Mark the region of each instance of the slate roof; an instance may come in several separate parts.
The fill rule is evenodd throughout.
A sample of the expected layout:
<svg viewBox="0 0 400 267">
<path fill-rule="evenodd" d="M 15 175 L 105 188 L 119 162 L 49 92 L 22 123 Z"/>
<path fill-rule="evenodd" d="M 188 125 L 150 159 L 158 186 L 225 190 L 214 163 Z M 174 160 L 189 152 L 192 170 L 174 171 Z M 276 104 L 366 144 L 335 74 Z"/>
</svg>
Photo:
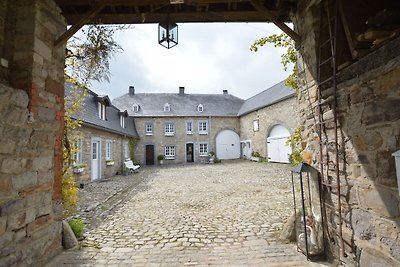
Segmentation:
<svg viewBox="0 0 400 267">
<path fill-rule="evenodd" d="M 119 108 L 123 110 L 127 109 L 129 116 L 139 117 L 158 116 L 156 117 L 171 116 L 189 116 L 193 117 L 200 116 L 230 116 L 237 117 L 238 111 L 244 102 L 244 100 L 229 94 L 185 94 L 181 95 L 177 93 L 135 93 L 134 95 L 130 94 L 126 94 L 113 100 L 113 103 Z M 164 105 L 167 103 L 171 105 L 171 111 L 164 111 Z M 133 112 L 133 104 L 138 104 L 140 108 L 138 112 Z M 198 112 L 197 108 L 199 104 L 203 104 L 203 112 Z"/>
<path fill-rule="evenodd" d="M 239 110 L 237 114 L 238 116 L 242 116 L 259 109 L 272 105 L 292 97 L 295 95 L 294 90 L 284 85 L 284 81 L 283 81 L 271 87 L 252 97 L 246 100 Z"/>
<path fill-rule="evenodd" d="M 137 137 L 138 135 L 135 126 L 134 119 L 131 117 L 125 117 L 125 128 L 121 128 L 119 114 L 125 110 L 120 110 L 116 107 L 112 105 L 106 106 L 106 120 L 100 119 L 98 115 L 98 99 L 103 99 L 108 96 L 98 94 L 86 88 L 87 95 L 83 102 L 83 107 L 79 114 L 75 114 L 71 116 L 74 119 L 81 119 L 84 125 L 102 130 L 113 133 L 131 137 Z M 74 86 L 70 83 L 65 83 L 65 95 L 68 96 Z"/>
</svg>

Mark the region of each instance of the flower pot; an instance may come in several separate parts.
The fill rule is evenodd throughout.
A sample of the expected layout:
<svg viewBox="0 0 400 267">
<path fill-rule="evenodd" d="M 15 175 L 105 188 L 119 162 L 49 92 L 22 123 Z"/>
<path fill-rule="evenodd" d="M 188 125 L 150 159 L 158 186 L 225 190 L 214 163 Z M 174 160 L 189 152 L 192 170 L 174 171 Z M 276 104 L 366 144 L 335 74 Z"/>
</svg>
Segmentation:
<svg viewBox="0 0 400 267">
<path fill-rule="evenodd" d="M 74 168 L 73 171 L 74 174 L 78 174 L 83 172 L 85 168 L 83 167 L 81 168 Z"/>
<path fill-rule="evenodd" d="M 111 162 L 106 162 L 106 165 L 108 166 L 112 166 L 116 163 L 113 161 L 109 161 Z"/>
<path fill-rule="evenodd" d="M 163 165 L 163 160 L 159 160 L 159 164 L 162 165 Z"/>
</svg>

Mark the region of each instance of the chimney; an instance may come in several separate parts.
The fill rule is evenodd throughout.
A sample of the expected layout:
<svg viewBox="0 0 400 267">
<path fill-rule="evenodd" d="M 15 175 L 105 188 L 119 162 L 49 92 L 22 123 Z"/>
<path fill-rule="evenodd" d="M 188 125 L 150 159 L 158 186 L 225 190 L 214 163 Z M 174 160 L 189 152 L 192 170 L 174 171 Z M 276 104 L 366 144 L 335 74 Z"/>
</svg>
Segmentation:
<svg viewBox="0 0 400 267">
<path fill-rule="evenodd" d="M 179 95 L 182 96 L 185 94 L 185 87 L 179 87 Z"/>
<path fill-rule="evenodd" d="M 226 95 L 228 94 L 228 90 L 223 90 L 223 94 Z"/>
<path fill-rule="evenodd" d="M 129 95 L 134 95 L 135 94 L 135 90 L 134 86 L 129 86 Z"/>
</svg>

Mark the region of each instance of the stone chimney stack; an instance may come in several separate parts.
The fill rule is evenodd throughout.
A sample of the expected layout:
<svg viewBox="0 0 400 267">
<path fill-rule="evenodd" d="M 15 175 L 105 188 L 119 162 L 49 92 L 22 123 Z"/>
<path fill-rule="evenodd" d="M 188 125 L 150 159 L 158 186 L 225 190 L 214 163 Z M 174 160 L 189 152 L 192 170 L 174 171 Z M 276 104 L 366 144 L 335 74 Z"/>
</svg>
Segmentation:
<svg viewBox="0 0 400 267">
<path fill-rule="evenodd" d="M 179 95 L 182 96 L 185 94 L 185 87 L 179 87 Z"/>
<path fill-rule="evenodd" d="M 129 95 L 134 95 L 135 94 L 135 90 L 134 86 L 129 86 Z"/>
<path fill-rule="evenodd" d="M 223 94 L 226 95 L 228 94 L 228 90 L 223 90 Z"/>
</svg>

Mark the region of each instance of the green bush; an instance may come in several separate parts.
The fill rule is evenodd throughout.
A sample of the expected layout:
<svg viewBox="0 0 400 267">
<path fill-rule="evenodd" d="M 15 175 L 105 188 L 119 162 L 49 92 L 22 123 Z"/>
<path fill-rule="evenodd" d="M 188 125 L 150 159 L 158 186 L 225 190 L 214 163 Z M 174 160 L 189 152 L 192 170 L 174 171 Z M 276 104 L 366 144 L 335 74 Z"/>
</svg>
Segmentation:
<svg viewBox="0 0 400 267">
<path fill-rule="evenodd" d="M 69 223 L 69 224 L 76 237 L 78 239 L 82 237 L 84 230 L 85 226 L 84 222 L 80 219 L 73 219 L 67 222 Z"/>
</svg>

